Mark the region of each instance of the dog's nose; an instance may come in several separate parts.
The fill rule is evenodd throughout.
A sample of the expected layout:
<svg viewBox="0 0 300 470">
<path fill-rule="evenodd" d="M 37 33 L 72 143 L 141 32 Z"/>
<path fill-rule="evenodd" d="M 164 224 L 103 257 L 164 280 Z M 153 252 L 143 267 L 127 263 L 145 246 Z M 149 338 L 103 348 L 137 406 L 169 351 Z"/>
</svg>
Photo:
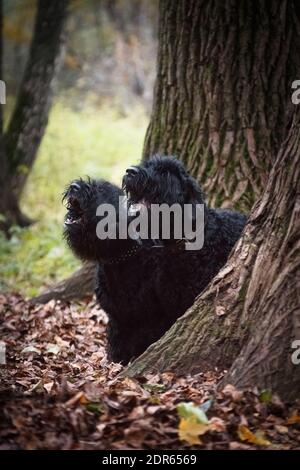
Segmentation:
<svg viewBox="0 0 300 470">
<path fill-rule="evenodd" d="M 126 174 L 134 176 L 135 175 L 139 172 L 139 170 L 136 166 L 132 166 L 126 169 Z"/>
<path fill-rule="evenodd" d="M 80 190 L 80 185 L 78 183 L 74 182 L 72 184 L 71 182 L 70 188 L 71 190 L 76 191 Z"/>
</svg>

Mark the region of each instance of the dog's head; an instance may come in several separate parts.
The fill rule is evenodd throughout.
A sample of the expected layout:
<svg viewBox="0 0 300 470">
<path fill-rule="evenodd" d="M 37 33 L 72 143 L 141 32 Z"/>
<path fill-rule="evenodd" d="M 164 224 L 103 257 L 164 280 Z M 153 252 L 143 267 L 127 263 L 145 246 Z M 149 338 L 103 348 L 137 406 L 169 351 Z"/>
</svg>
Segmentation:
<svg viewBox="0 0 300 470">
<path fill-rule="evenodd" d="M 183 164 L 177 159 L 173 157 L 155 156 L 144 162 L 139 165 L 128 168 L 123 179 L 123 190 L 127 193 L 129 207 L 138 207 L 139 212 L 146 209 L 149 217 L 148 232 L 152 233 L 153 223 L 152 215 L 158 206 L 166 205 L 170 208 L 175 205 L 181 206 L 180 226 L 183 227 L 184 215 L 184 211 L 190 210 L 188 217 L 191 219 L 192 226 L 194 230 L 197 213 L 197 207 L 199 204 L 204 205 L 204 196 L 202 191 L 195 179 L 189 175 Z M 158 233 L 158 239 L 171 240 L 185 238 L 184 236 L 179 237 L 174 220 L 171 216 L 168 220 L 168 229 L 166 238 L 163 234 L 164 231 L 161 224 Z M 169 244 L 166 240 L 164 244 Z"/>
<path fill-rule="evenodd" d="M 129 167 L 123 179 L 123 188 L 127 195 L 130 203 L 137 204 L 144 204 L 147 208 L 152 204 L 167 204 L 171 206 L 176 203 L 181 205 L 186 204 L 204 204 L 204 196 L 202 191 L 195 179 L 189 175 L 183 164 L 175 157 L 155 156 L 144 162 L 139 165 Z"/>
<path fill-rule="evenodd" d="M 64 235 L 69 245 L 76 255 L 82 259 L 87 260 L 94 260 L 103 258 L 108 255 L 109 247 L 107 241 L 101 240 L 97 237 L 96 228 L 100 219 L 97 215 L 97 208 L 103 204 L 112 204 L 118 211 L 119 197 L 124 194 L 118 187 L 106 181 L 100 180 L 93 180 L 88 178 L 87 180 L 79 179 L 72 182 L 66 189 L 63 195 L 63 201 L 66 205 L 67 211 L 64 222 Z"/>
</svg>

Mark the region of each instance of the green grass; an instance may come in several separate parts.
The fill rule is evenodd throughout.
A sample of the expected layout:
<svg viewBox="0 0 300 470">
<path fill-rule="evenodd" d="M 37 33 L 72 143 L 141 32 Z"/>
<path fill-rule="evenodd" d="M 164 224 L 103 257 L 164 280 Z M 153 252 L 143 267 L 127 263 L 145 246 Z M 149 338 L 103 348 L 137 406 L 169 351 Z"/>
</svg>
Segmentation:
<svg viewBox="0 0 300 470">
<path fill-rule="evenodd" d="M 141 156 L 144 135 L 148 119 L 141 110 L 134 110 L 130 116 L 125 117 L 106 107 L 99 108 L 87 107 L 78 112 L 58 102 L 53 106 L 48 126 L 34 167 L 29 177 L 28 183 L 21 203 L 25 213 L 38 222 L 27 229 L 21 230 L 17 227 L 13 227 L 11 240 L 7 241 L 0 233 L 0 289 L 19 291 L 28 296 L 33 296 L 43 287 L 70 274 L 80 264 L 70 252 L 62 238 L 64 208 L 61 202 L 61 195 L 64 188 L 71 180 L 79 176 L 102 177 L 118 184 L 127 166 L 138 161 Z"/>
</svg>

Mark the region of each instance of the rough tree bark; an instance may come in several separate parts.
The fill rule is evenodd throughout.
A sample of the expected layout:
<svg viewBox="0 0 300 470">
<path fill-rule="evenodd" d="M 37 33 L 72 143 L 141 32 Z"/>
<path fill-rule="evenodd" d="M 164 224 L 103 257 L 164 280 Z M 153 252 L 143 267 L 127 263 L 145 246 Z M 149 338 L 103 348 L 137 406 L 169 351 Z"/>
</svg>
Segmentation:
<svg viewBox="0 0 300 470">
<path fill-rule="evenodd" d="M 130 365 L 124 374 L 132 376 L 152 371 L 173 370 L 177 372 L 197 372 L 215 367 L 231 368 L 224 381 L 241 387 L 252 386 L 274 390 L 287 399 L 293 399 L 300 396 L 300 365 L 294 365 L 291 360 L 293 340 L 300 339 L 300 154 L 300 110 L 297 110 L 289 136 L 282 146 L 270 175 L 266 189 L 261 199 L 255 206 L 242 236 L 226 265 L 192 307 L 158 342 L 150 346 L 144 354 Z"/>
<path fill-rule="evenodd" d="M 234 206 L 239 209 L 249 210 L 265 186 L 273 158 L 278 152 L 281 142 L 286 136 L 286 128 L 291 108 L 290 95 L 291 83 L 299 74 L 299 29 L 300 9 L 296 1 L 276 0 L 254 2 L 250 0 L 233 0 L 222 2 L 218 0 L 160 0 L 160 13 L 158 66 L 152 115 L 144 146 L 144 159 L 155 153 L 174 154 L 184 161 L 193 175 L 202 183 L 210 203 L 215 206 Z"/>
<path fill-rule="evenodd" d="M 1 160 L 0 212 L 6 219 L 2 226 L 6 230 L 14 223 L 24 227 L 30 223 L 30 219 L 21 212 L 19 204 L 21 194 L 35 159 L 47 122 L 51 99 L 52 84 L 57 68 L 63 41 L 63 27 L 66 17 L 68 0 L 38 0 L 35 27 L 27 64 L 14 109 L 6 133 L 2 136 L 3 144 L 3 151 L 0 156 Z"/>
</svg>

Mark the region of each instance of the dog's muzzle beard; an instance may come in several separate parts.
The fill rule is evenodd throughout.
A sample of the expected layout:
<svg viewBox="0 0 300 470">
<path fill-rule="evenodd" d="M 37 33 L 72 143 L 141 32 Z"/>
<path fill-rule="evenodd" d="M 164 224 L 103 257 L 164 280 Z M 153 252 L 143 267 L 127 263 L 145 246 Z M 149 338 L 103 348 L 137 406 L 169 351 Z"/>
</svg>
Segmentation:
<svg viewBox="0 0 300 470">
<path fill-rule="evenodd" d="M 84 211 L 80 202 L 78 195 L 78 193 L 81 189 L 79 183 L 74 182 L 70 186 L 66 193 L 64 194 L 63 199 L 66 203 L 67 212 L 64 223 L 65 227 L 74 226 L 72 225 L 77 225 L 82 224 Z"/>
<path fill-rule="evenodd" d="M 147 185 L 148 179 L 147 174 L 145 170 L 136 166 L 132 166 L 127 169 L 122 181 L 122 188 L 126 195 L 128 200 L 132 204 L 143 204 L 149 207 L 149 204 L 144 200 L 143 195 Z"/>
<path fill-rule="evenodd" d="M 78 225 L 82 223 L 83 217 L 83 212 L 81 209 L 80 205 L 76 199 L 72 198 L 71 197 L 68 201 L 67 206 L 68 211 L 65 219 L 64 224 L 66 226 L 74 225 Z"/>
</svg>

